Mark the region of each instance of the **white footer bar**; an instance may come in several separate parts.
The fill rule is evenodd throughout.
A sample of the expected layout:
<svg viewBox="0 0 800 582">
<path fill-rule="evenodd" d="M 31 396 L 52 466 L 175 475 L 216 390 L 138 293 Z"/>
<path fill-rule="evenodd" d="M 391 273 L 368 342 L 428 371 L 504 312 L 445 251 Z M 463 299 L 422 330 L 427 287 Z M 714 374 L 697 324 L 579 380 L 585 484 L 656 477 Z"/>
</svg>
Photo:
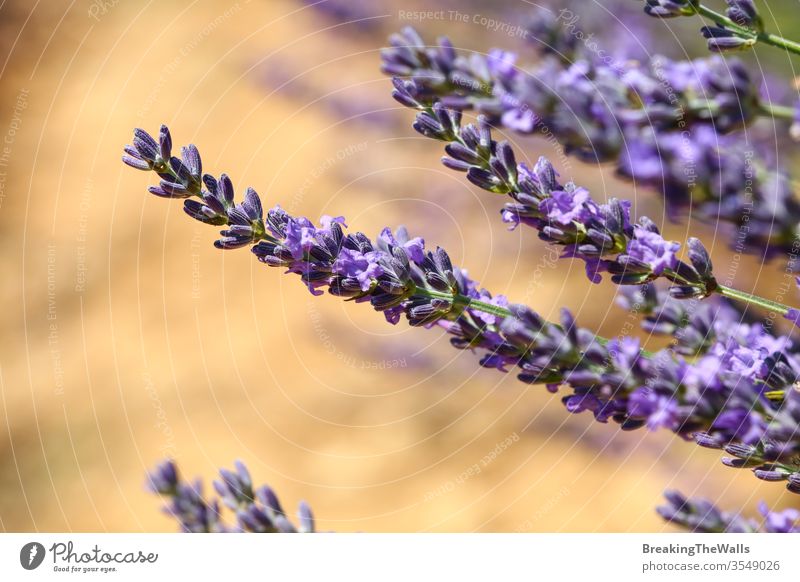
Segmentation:
<svg viewBox="0 0 800 582">
<path fill-rule="evenodd" d="M 547 576 L 579 581 L 579 576 L 622 581 L 633 580 L 758 580 L 763 581 L 800 580 L 800 536 L 789 534 L 716 535 L 686 534 L 286 534 L 1 534 L 0 539 L 0 580 L 174 580 L 176 576 L 195 575 L 204 581 L 235 582 L 238 575 L 243 580 L 262 580 L 431 581 L 548 580 Z"/>
</svg>

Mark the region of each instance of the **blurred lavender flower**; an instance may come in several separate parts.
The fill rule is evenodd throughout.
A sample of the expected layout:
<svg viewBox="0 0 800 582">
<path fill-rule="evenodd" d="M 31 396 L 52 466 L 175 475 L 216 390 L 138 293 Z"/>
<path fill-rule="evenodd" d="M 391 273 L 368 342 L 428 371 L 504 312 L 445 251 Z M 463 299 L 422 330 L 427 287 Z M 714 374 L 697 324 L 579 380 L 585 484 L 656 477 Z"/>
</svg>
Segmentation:
<svg viewBox="0 0 800 582">
<path fill-rule="evenodd" d="M 763 29 L 763 24 L 753 0 L 726 0 L 728 7 L 726 13 L 729 18 L 737 24 L 741 26 L 754 28 Z"/>
<path fill-rule="evenodd" d="M 621 134 L 632 128 L 655 127 L 660 130 L 683 129 L 712 121 L 716 131 L 729 132 L 765 114 L 760 102 L 759 88 L 741 61 L 713 57 L 691 61 L 674 61 L 658 56 L 646 63 L 626 62 L 624 66 L 614 66 L 586 57 L 567 64 L 548 59 L 532 70 L 520 68 L 516 54 L 498 49 L 490 49 L 486 56 L 476 53 L 467 56 L 458 53 L 446 37 L 439 38 L 436 45 L 429 46 L 413 28 L 407 27 L 389 38 L 390 46 L 382 51 L 382 71 L 390 76 L 407 78 L 413 82 L 411 94 L 426 106 L 441 100 L 448 108 L 471 109 L 489 116 L 493 122 L 514 111 L 530 111 L 539 121 L 528 133 L 549 127 L 572 153 L 591 160 L 607 160 L 619 155 Z M 594 143 L 592 137 L 602 138 L 601 143 Z"/>
<path fill-rule="evenodd" d="M 189 533 L 217 533 L 240 532 L 265 533 L 306 533 L 315 531 L 314 519 L 309 506 L 301 501 L 297 514 L 298 526 L 292 524 L 282 509 L 275 493 L 268 486 L 262 486 L 254 493 L 250 473 L 240 460 L 235 463 L 236 471 L 220 469 L 220 480 L 214 482 L 214 487 L 220 498 L 208 501 L 203 497 L 201 481 L 189 484 L 181 480 L 174 461 L 168 460 L 158 465 L 148 476 L 147 485 L 149 490 L 165 498 L 168 502 L 163 511 L 178 521 L 182 531 Z M 220 501 L 236 515 L 236 525 L 229 525 L 224 522 L 220 510 Z"/>
<path fill-rule="evenodd" d="M 642 318 L 641 326 L 644 331 L 655 336 L 665 336 L 672 339 L 671 349 L 680 354 L 692 357 L 704 355 L 714 346 L 725 343 L 732 338 L 738 343 L 745 343 L 746 339 L 753 329 L 762 329 L 759 324 L 746 320 L 745 315 L 724 298 L 716 296 L 701 300 L 679 301 L 650 282 L 642 286 L 621 288 L 617 302 L 621 307 Z"/>
<path fill-rule="evenodd" d="M 781 511 L 770 511 L 764 502 L 759 503 L 758 510 L 764 520 L 760 524 L 758 520 L 744 518 L 738 514 L 722 511 L 709 501 L 702 499 L 688 499 L 676 491 L 669 491 L 664 494 L 668 504 L 656 508 L 658 512 L 665 520 L 685 528 L 692 532 L 711 533 L 754 533 L 758 532 L 773 533 L 800 533 L 800 511 L 793 509 L 789 509 Z"/>
<path fill-rule="evenodd" d="M 530 72 L 514 66 L 516 55 L 492 49 L 487 56 L 458 54 L 448 39 L 440 38 L 436 46 L 428 46 L 413 29 L 407 28 L 390 38 L 391 47 L 382 51 L 384 73 L 407 80 L 395 80 L 395 98 L 405 106 L 427 110 L 439 102 L 449 109 L 475 110 L 489 121 L 523 134 L 543 132 L 554 137 L 572 155 L 586 161 L 616 161 L 619 175 L 663 194 L 670 215 L 687 208 L 702 219 L 728 222 L 739 227 L 732 245 L 773 255 L 790 251 L 800 229 L 800 204 L 787 177 L 773 170 L 740 136 L 727 135 L 763 116 L 774 116 L 777 110 L 761 100 L 760 89 L 742 62 L 717 56 L 693 61 L 672 61 L 658 56 L 645 65 L 631 62 L 620 68 L 584 58 L 568 65 L 551 59 Z M 659 3 L 658 8 L 678 8 L 677 3 Z"/>
<path fill-rule="evenodd" d="M 695 13 L 694 4 L 696 0 L 646 0 L 646 5 L 644 9 L 648 15 L 660 18 L 671 18 L 681 16 L 688 16 Z"/>
<path fill-rule="evenodd" d="M 766 503 L 762 502 L 759 505 L 759 511 L 764 518 L 764 531 L 768 533 L 800 533 L 800 512 L 796 509 L 792 508 L 779 512 L 770 511 Z"/>
<path fill-rule="evenodd" d="M 647 425 L 651 429 L 667 428 L 706 447 L 721 449 L 734 456 L 723 460 L 728 466 L 752 468 L 759 479 L 785 482 L 789 490 L 800 494 L 800 389 L 792 387 L 800 376 L 798 348 L 790 338 L 777 336 L 761 326 L 744 324 L 696 347 L 701 356 L 690 362 L 668 348 L 652 354 L 641 349 L 638 340 L 630 337 L 609 341 L 579 327 L 570 312 L 563 309 L 560 324 L 547 322 L 526 306 L 512 305 L 482 289 L 451 261 L 444 249 L 424 252 L 424 243 L 401 230 L 392 236 L 384 230 L 376 242 L 361 232 L 344 234 L 344 217 L 325 217 L 319 226 L 302 217 L 293 217 L 278 207 L 262 214 L 259 196 L 250 188 L 243 204 L 235 204 L 225 181 L 205 175 L 202 182 L 217 192 L 203 191 L 196 195 L 210 211 L 199 211 L 193 200 L 185 201 L 186 213 L 203 222 L 224 216 L 218 212 L 223 205 L 228 228 L 250 221 L 246 235 L 259 261 L 299 276 L 312 293 L 321 294 L 324 287 L 333 295 L 370 305 L 394 324 L 404 316 L 411 325 L 444 328 L 455 348 L 483 350 L 480 365 L 504 371 L 514 365 L 522 382 L 547 385 L 554 392 L 562 385 L 572 391 L 561 399 L 569 412 L 590 411 L 598 422 L 616 421 L 626 431 Z M 456 153 L 455 162 L 473 155 L 489 161 L 472 178 L 500 192 L 514 190 L 527 207 L 536 208 L 538 197 L 559 185 L 553 167 L 543 161 L 531 170 L 517 168 L 510 146 L 493 143 L 487 125 L 460 127 L 456 116 L 439 110 L 418 122 L 420 130 L 447 140 L 461 134 L 464 151 Z M 228 507 L 238 507 L 241 529 L 267 527 L 264 515 L 279 529 L 287 527 L 277 516 L 279 508 L 266 491 L 262 505 L 254 508 L 251 478 L 242 465 L 234 472 L 224 471 L 215 487 Z M 188 531 L 219 529 L 216 506 L 205 503 L 198 489 L 182 486 L 173 467 L 165 466 L 151 479 L 154 489 L 173 498 L 174 513 Z M 621 237 L 613 240 L 629 241 L 632 235 L 627 209 L 618 204 L 601 211 L 605 220 L 597 226 Z M 689 245 L 691 265 L 675 268 L 703 279 L 711 270 L 707 254 L 698 243 Z M 671 263 L 672 248 L 652 239 L 639 254 L 654 264 Z M 174 170 L 161 172 L 188 188 L 195 176 Z M 633 268 L 652 269 L 651 263 L 629 256 L 626 263 Z M 183 159 L 182 166 L 200 165 L 196 147 L 184 148 L 184 156 L 197 157 L 196 163 Z M 609 249 L 600 229 L 592 248 Z M 661 299 L 646 297 L 651 319 Z M 639 225 L 651 234 L 653 226 L 645 221 Z M 152 145 L 143 135 L 139 141 L 145 149 Z M 547 237 L 555 234 L 542 228 Z"/>
<path fill-rule="evenodd" d="M 163 512 L 177 520 L 182 531 L 189 533 L 216 532 L 224 532 L 228 530 L 220 520 L 219 506 L 216 500 L 208 502 L 204 499 L 201 482 L 187 483 L 180 479 L 177 468 L 173 461 L 168 460 L 160 464 L 148 476 L 147 485 L 149 490 L 164 497 L 168 503 L 163 507 Z"/>
</svg>

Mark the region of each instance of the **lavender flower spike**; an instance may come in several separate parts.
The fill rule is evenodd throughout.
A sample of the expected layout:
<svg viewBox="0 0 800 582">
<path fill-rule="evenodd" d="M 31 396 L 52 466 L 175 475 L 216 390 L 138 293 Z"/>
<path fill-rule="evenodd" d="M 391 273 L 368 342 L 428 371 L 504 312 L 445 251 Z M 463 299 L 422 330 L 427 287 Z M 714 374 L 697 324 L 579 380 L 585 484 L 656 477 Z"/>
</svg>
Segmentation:
<svg viewBox="0 0 800 582">
<path fill-rule="evenodd" d="M 148 477 L 148 489 L 168 500 L 163 511 L 178 521 L 181 531 L 191 533 L 234 533 L 238 532 L 263 533 L 292 533 L 297 532 L 310 533 L 315 531 L 314 520 L 310 508 L 305 502 L 301 502 L 297 514 L 299 526 L 295 527 L 284 513 L 274 492 L 265 485 L 254 492 L 249 472 L 241 461 L 236 461 L 236 472 L 225 469 L 220 469 L 220 480 L 214 482 L 214 487 L 221 498 L 208 500 L 203 495 L 200 480 L 190 485 L 182 480 L 173 460 L 161 462 Z M 220 502 L 233 513 L 236 519 L 235 526 L 224 522 L 220 509 Z"/>
<path fill-rule="evenodd" d="M 187 533 L 220 532 L 228 531 L 226 527 L 220 520 L 219 506 L 216 501 L 206 501 L 203 495 L 202 484 L 198 481 L 191 484 L 182 480 L 173 461 L 167 460 L 156 467 L 154 471 L 148 475 L 147 486 L 150 491 L 163 497 L 168 501 L 162 510 L 178 522 L 182 531 Z"/>
<path fill-rule="evenodd" d="M 800 533 L 800 511 L 793 509 L 788 509 L 781 512 L 771 512 L 763 501 L 759 505 L 759 512 L 765 520 L 760 525 L 758 520 L 744 518 L 737 514 L 722 511 L 709 501 L 702 499 L 688 499 L 676 491 L 669 491 L 664 494 L 667 501 L 665 505 L 658 507 L 657 511 L 665 520 L 680 526 L 692 532 L 713 533 L 754 533 L 758 532 L 773 533 Z"/>
<path fill-rule="evenodd" d="M 751 468 L 758 479 L 784 482 L 789 491 L 800 493 L 800 433 L 800 390 L 792 388 L 800 377 L 800 361 L 793 341 L 754 324 L 734 327 L 699 345 L 700 358 L 689 362 L 669 348 L 653 354 L 642 350 L 634 337 L 606 340 L 579 326 L 565 309 L 558 324 L 545 321 L 536 313 L 523 305 L 508 305 L 504 296 L 493 297 L 453 264 L 444 249 L 424 252 L 422 241 L 399 230 L 394 234 L 385 231 L 375 240 L 360 232 L 345 234 L 343 217 L 323 219 L 318 226 L 306 218 L 291 216 L 278 206 L 263 214 L 257 194 L 250 189 L 243 204 L 227 203 L 225 214 L 219 214 L 219 181 L 204 175 L 204 184 L 217 184 L 217 192 L 201 191 L 199 211 L 195 199 L 184 202 L 187 214 L 205 223 L 211 215 L 222 227 L 250 219 L 251 250 L 261 262 L 299 277 L 313 294 L 327 293 L 360 303 L 368 303 L 394 325 L 403 317 L 413 326 L 438 327 L 450 334 L 453 347 L 484 351 L 479 365 L 504 371 L 516 366 L 520 382 L 548 385 L 552 392 L 562 385 L 571 391 L 561 399 L 569 413 L 591 412 L 598 422 L 614 421 L 627 430 L 648 426 L 651 430 L 666 428 L 703 446 L 720 449 L 733 456 L 722 461 L 729 466 Z M 534 209 L 535 196 L 557 183 L 552 168 L 544 164 L 528 176 L 514 170 L 510 153 L 494 147 L 487 132 L 473 127 L 464 141 L 477 151 L 492 152 L 491 166 L 501 184 L 531 183 L 525 189 Z M 265 527 L 262 508 L 253 508 L 250 474 L 240 465 L 235 472 L 224 472 L 216 488 L 229 508 L 237 507 L 245 528 Z M 626 234 L 630 226 L 619 206 L 604 213 L 605 229 Z M 256 491 L 254 496 L 274 512 L 265 515 L 280 528 L 285 526 L 273 495 Z M 671 247 L 648 242 L 642 258 L 670 262 Z M 693 273 L 710 273 L 706 254 L 694 244 L 690 253 Z M 153 481 L 167 492 L 176 478 L 166 469 Z M 428 126 L 431 131 L 451 133 L 456 126 L 444 119 Z M 652 268 L 643 260 L 629 256 L 623 266 L 646 270 Z M 197 493 L 188 499 L 189 508 L 205 507 Z M 174 180 L 188 186 L 192 177 L 175 173 Z M 187 523 L 210 524 L 204 515 Z M 651 225 L 640 221 L 640 227 L 652 233 Z"/>
<path fill-rule="evenodd" d="M 507 194 L 513 201 L 505 205 L 501 217 L 513 228 L 520 224 L 536 228 L 542 240 L 564 247 L 563 257 L 581 258 L 586 264 L 587 275 L 594 282 L 599 282 L 602 272 L 609 272 L 614 283 L 625 285 L 638 285 L 663 277 L 673 281 L 673 296 L 684 298 L 708 296 L 719 288 L 713 275 L 709 256 L 698 239 L 692 239 L 689 245 L 690 264 L 679 261 L 677 254 L 680 248 L 678 243 L 664 240 L 654 222 L 644 216 L 634 225 L 630 215 L 630 202 L 613 199 L 605 204 L 595 202 L 588 191 L 572 183 L 560 184 L 555 169 L 544 157 L 532 169 L 523 163 L 517 163 L 515 153 L 507 141 L 494 142 L 487 119 L 480 115 L 477 124 L 461 125 L 461 113 L 446 109 L 439 102 L 429 109 L 424 108 L 417 116 L 413 128 L 427 137 L 447 142 L 444 166 L 465 173 L 468 181 L 489 192 Z M 396 78 L 395 95 L 406 95 L 406 84 Z"/>
<path fill-rule="evenodd" d="M 427 137 L 447 142 L 444 165 L 457 171 L 465 172 L 467 179 L 477 186 L 490 192 L 508 194 L 515 202 L 507 204 L 500 215 L 513 226 L 524 224 L 538 230 L 540 239 L 566 247 L 562 256 L 584 259 L 588 278 L 598 283 L 602 272 L 609 272 L 614 283 L 625 285 L 639 285 L 662 277 L 674 282 L 669 292 L 676 298 L 701 298 L 716 293 L 772 310 L 784 316 L 791 312 L 788 306 L 719 284 L 714 277 L 709 254 L 698 239 L 691 238 L 687 243 L 690 264 L 677 259 L 678 244 L 663 240 L 655 223 L 645 216 L 633 224 L 630 214 L 631 202 L 612 199 L 606 204 L 598 204 L 581 188 L 572 183 L 561 185 L 557 179 L 558 174 L 546 159 L 541 158 L 533 169 L 523 163 L 517 164 L 515 153 L 508 142 L 494 142 L 487 118 L 479 115 L 477 124 L 461 125 L 462 113 L 448 110 L 440 103 L 418 112 L 413 128 Z M 395 78 L 395 95 L 402 103 L 408 95 L 406 83 Z"/>
<path fill-rule="evenodd" d="M 769 257 L 791 252 L 800 227 L 800 203 L 788 176 L 771 168 L 771 163 L 733 133 L 761 117 L 795 119 L 793 108 L 764 102 L 758 84 L 742 61 L 717 57 L 692 61 L 671 61 L 659 56 L 642 65 L 627 61 L 625 67 L 607 64 L 590 55 L 569 63 L 551 58 L 531 70 L 514 65 L 516 56 L 491 50 L 488 56 L 459 54 L 447 39 L 441 39 L 437 46 L 427 46 L 411 28 L 391 37 L 392 47 L 382 52 L 383 72 L 396 78 L 394 97 L 404 106 L 424 110 L 437 104 L 460 111 L 473 110 L 492 123 L 522 134 L 541 132 L 564 148 L 565 152 L 586 161 L 616 161 L 618 175 L 661 194 L 671 217 L 687 209 L 705 221 L 731 223 L 731 245 L 752 252 L 766 252 Z M 691 2 L 657 2 L 652 7 L 678 15 L 691 7 Z M 448 165 L 456 169 L 472 162 L 452 154 Z M 428 119 L 418 119 L 415 126 L 419 131 Z M 694 169 L 692 180 L 687 180 L 686 167 Z M 691 145 L 685 140 L 686 131 L 692 135 Z M 721 47 L 728 40 L 715 36 Z M 752 185 L 744 196 L 742 184 Z M 475 171 L 472 177 L 480 179 L 482 172 Z"/>
</svg>

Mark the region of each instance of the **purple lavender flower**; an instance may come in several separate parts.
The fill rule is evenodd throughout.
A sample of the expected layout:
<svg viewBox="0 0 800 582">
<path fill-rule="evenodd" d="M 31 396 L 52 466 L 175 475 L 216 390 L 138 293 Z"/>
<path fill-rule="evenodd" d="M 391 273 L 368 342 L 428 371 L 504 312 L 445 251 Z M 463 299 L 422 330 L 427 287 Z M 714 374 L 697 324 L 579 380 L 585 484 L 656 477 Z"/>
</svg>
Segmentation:
<svg viewBox="0 0 800 582">
<path fill-rule="evenodd" d="M 800 533 L 800 511 L 791 508 L 780 512 L 771 512 L 764 501 L 759 503 L 758 510 L 765 519 L 764 524 L 764 530 L 769 533 Z"/>
<path fill-rule="evenodd" d="M 232 249 L 246 246 L 259 239 L 265 228 L 263 220 L 263 212 L 258 194 L 251 188 L 247 188 L 243 203 L 227 208 L 228 229 L 221 231 L 222 237 L 215 242 L 216 247 L 222 249 Z M 193 207 L 185 207 L 185 211 L 192 216 Z"/>
<path fill-rule="evenodd" d="M 294 259 L 300 259 L 313 248 L 316 242 L 317 229 L 308 219 L 302 218 L 288 220 L 285 227 L 285 246 L 289 251 Z"/>
<path fill-rule="evenodd" d="M 681 248 L 677 242 L 666 242 L 660 234 L 638 226 L 634 230 L 634 238 L 630 240 L 625 255 L 648 265 L 653 274 L 660 275 L 667 269 L 671 270 L 676 267 L 678 260 L 675 253 Z"/>
<path fill-rule="evenodd" d="M 419 265 L 424 261 L 425 253 L 425 249 L 424 240 L 419 237 L 410 238 L 407 231 L 404 227 L 400 227 L 397 231 L 396 236 L 392 233 L 391 229 L 386 228 L 380 233 L 379 238 L 386 246 L 387 249 L 393 246 L 402 248 L 407 254 L 410 260 Z"/>
<path fill-rule="evenodd" d="M 589 192 L 584 188 L 575 188 L 570 190 L 558 190 L 551 192 L 549 197 L 542 201 L 539 206 L 539 210 L 549 219 L 562 225 L 566 225 L 576 222 L 582 223 L 599 214 L 600 210 L 591 198 Z"/>
<path fill-rule="evenodd" d="M 726 13 L 728 17 L 738 25 L 748 27 L 762 29 L 763 25 L 760 17 L 753 0 L 726 0 L 728 7 Z"/>
<path fill-rule="evenodd" d="M 667 491 L 664 495 L 668 503 L 657 508 L 658 514 L 667 521 L 683 527 L 692 532 L 715 533 L 753 533 L 758 531 L 758 525 L 754 520 L 746 519 L 737 514 L 722 511 L 709 501 L 702 499 L 688 499 L 676 491 Z"/>
<path fill-rule="evenodd" d="M 735 440 L 747 444 L 752 444 L 757 443 L 765 436 L 767 425 L 757 412 L 751 412 L 741 408 L 722 412 L 712 424 L 712 428 L 724 432 L 730 436 L 731 440 Z"/>
<path fill-rule="evenodd" d="M 147 483 L 147 488 L 154 493 L 169 495 L 176 491 L 179 483 L 179 479 L 175 463 L 171 460 L 166 460 L 158 465 L 148 476 Z"/>
<path fill-rule="evenodd" d="M 250 473 L 240 460 L 235 463 L 236 470 L 220 469 L 220 480 L 214 482 L 214 487 L 221 499 L 205 500 L 200 480 L 190 485 L 182 480 L 173 461 L 162 462 L 148 477 L 148 488 L 168 501 L 163 511 L 177 520 L 183 532 L 192 533 L 218 533 L 239 532 L 270 533 L 274 532 L 289 533 L 299 532 L 308 533 L 315 531 L 314 518 L 307 503 L 301 502 L 298 511 L 298 527 L 294 526 L 283 511 L 276 495 L 268 486 L 262 486 L 254 493 Z M 236 525 L 229 525 L 224 522 L 220 510 L 220 501 L 236 516 Z"/>
<path fill-rule="evenodd" d="M 640 388 L 632 393 L 628 402 L 628 412 L 631 416 L 647 418 L 646 425 L 649 430 L 654 431 L 663 428 L 673 430 L 677 425 L 679 417 L 677 401 L 664 395 L 658 395 L 648 388 Z"/>
<path fill-rule="evenodd" d="M 254 499 L 254 495 L 252 487 L 252 480 L 249 472 L 243 462 L 237 460 L 235 463 L 235 472 L 225 469 L 220 469 L 220 480 L 213 482 L 213 486 L 222 501 L 229 509 L 236 510 L 243 505 L 248 505 L 252 503 Z"/>
<path fill-rule="evenodd" d="M 183 532 L 191 533 L 212 532 L 224 532 L 228 530 L 220 520 L 219 507 L 216 501 L 207 502 L 203 496 L 202 485 L 199 481 L 192 484 L 182 481 L 173 461 L 169 460 L 160 464 L 147 478 L 147 486 L 149 490 L 167 499 L 169 503 L 163 508 L 163 512 L 177 520 Z"/>
<path fill-rule="evenodd" d="M 562 385 L 572 391 L 562 399 L 569 412 L 590 411 L 598 422 L 614 421 L 624 428 L 667 428 L 706 447 L 723 449 L 734 457 L 722 459 L 728 466 L 752 468 L 759 479 L 785 482 L 788 490 L 800 493 L 800 435 L 800 391 L 792 386 L 800 377 L 800 364 L 792 340 L 773 335 L 761 326 L 744 323 L 724 329 L 714 328 L 714 340 L 683 342 L 703 354 L 696 362 L 686 361 L 669 348 L 653 354 L 640 349 L 635 339 L 608 341 L 577 325 L 569 311 L 564 310 L 559 324 L 547 322 L 526 306 L 508 304 L 503 296 L 492 297 L 452 263 L 444 249 L 429 250 L 419 264 L 408 257 L 420 248 L 404 231 L 398 231 L 394 244 L 386 233 L 375 242 L 362 233 L 344 233 L 344 218 L 328 219 L 320 227 L 275 207 L 263 215 L 262 226 L 252 229 L 251 249 L 261 262 L 297 275 L 315 293 L 324 288 L 334 295 L 369 304 L 395 324 L 403 315 L 412 326 L 438 327 L 450 334 L 453 347 L 484 351 L 480 365 L 502 371 L 516 366 L 521 382 L 547 385 L 552 392 Z M 441 111 L 426 122 L 434 133 L 458 133 L 464 146 L 488 162 L 486 166 L 516 194 L 522 220 L 537 216 L 536 209 L 545 192 L 563 191 L 551 166 L 541 162 L 531 171 L 519 172 L 507 147 L 493 142 L 486 127 L 461 127 Z M 216 506 L 206 503 L 198 489 L 175 485 L 177 478 L 166 466 L 152 480 L 155 488 L 175 498 L 174 514 L 180 515 L 187 529 L 204 531 L 217 527 Z M 279 529 L 290 526 L 261 507 L 251 508 L 253 496 L 250 476 L 241 465 L 234 471 L 224 471 L 215 487 L 228 507 L 238 507 L 241 529 L 265 527 L 265 516 Z M 633 228 L 623 204 L 598 205 L 604 223 L 591 224 L 626 241 L 633 239 Z M 691 265 L 675 264 L 676 277 L 697 277 L 700 285 L 709 269 L 707 253 L 695 242 L 690 247 Z M 251 221 L 262 215 L 260 202 L 251 188 L 244 203 L 227 206 L 228 227 L 243 214 Z M 667 325 L 682 329 L 712 325 L 700 315 L 686 323 L 670 322 L 679 312 L 668 312 Z M 664 300 L 643 294 L 652 325 L 658 325 L 657 308 Z M 626 261 L 608 261 L 613 266 L 651 269 L 645 262 L 630 256 Z M 572 239 L 560 238 L 542 222 L 542 234 L 588 253 Z M 661 259 L 674 249 L 660 241 L 646 250 Z M 600 249 L 608 248 L 600 230 L 586 238 Z M 639 224 L 645 238 L 656 231 L 644 218 Z M 187 185 L 193 177 L 175 173 L 173 178 Z M 300 225 L 308 231 L 298 239 L 292 225 Z M 202 192 L 196 196 L 207 201 L 211 194 Z M 291 252 L 299 244 L 303 254 Z M 204 184 L 220 183 L 205 177 Z"/>
<path fill-rule="evenodd" d="M 800 204 L 787 179 L 737 136 L 726 135 L 764 116 L 774 116 L 775 109 L 762 102 L 759 87 L 741 61 L 716 57 L 691 61 L 671 61 L 659 56 L 647 64 L 619 67 L 584 59 L 569 65 L 549 59 L 533 71 L 492 68 L 498 73 L 493 76 L 483 57 L 458 55 L 446 39 L 437 47 L 428 47 L 412 29 L 404 29 L 403 34 L 392 36 L 392 48 L 382 52 L 384 73 L 411 78 L 406 81 L 395 80 L 395 98 L 406 106 L 424 110 L 439 102 L 452 109 L 474 110 L 506 128 L 522 133 L 545 132 L 564 147 L 567 153 L 592 162 L 616 160 L 620 175 L 663 194 L 670 216 L 688 208 L 702 220 L 728 222 L 738 226 L 747 220 L 748 230 L 737 229 L 732 245 L 774 256 L 791 250 L 800 221 Z M 493 184 L 482 171 L 475 171 L 469 179 L 503 192 L 502 184 Z M 656 3 L 655 8 L 676 10 L 691 9 L 690 3 Z M 470 160 L 452 160 L 446 162 L 455 169 Z M 505 218 L 511 225 L 518 218 L 507 212 Z M 420 131 L 424 126 L 419 119 L 415 125 Z M 513 60 L 504 54 L 503 63 Z"/>
<path fill-rule="evenodd" d="M 716 296 L 698 300 L 682 301 L 676 300 L 652 283 L 637 287 L 622 287 L 618 301 L 620 306 L 643 318 L 641 322 L 641 328 L 649 334 L 667 336 L 672 339 L 672 349 L 685 356 L 703 356 L 713 349 L 717 350 L 732 338 L 738 343 L 748 343 L 755 328 L 751 327 L 742 313 L 721 297 Z M 695 361 L 695 365 L 685 380 L 695 387 L 710 387 L 720 366 L 720 361 L 716 354 Z"/>
<path fill-rule="evenodd" d="M 614 283 L 626 285 L 639 285 L 659 277 L 667 277 L 675 283 L 672 292 L 674 296 L 684 298 L 707 296 L 717 288 L 708 254 L 697 239 L 693 239 L 689 248 L 691 265 L 678 260 L 676 254 L 680 247 L 678 243 L 665 241 L 652 221 L 643 216 L 635 226 L 630 217 L 631 202 L 612 199 L 606 204 L 595 203 L 587 190 L 570 183 L 563 185 L 558 183 L 556 171 L 546 159 L 541 157 L 532 171 L 526 164 L 517 164 L 516 155 L 508 142 L 494 142 L 487 120 L 481 116 L 476 124 L 461 125 L 461 116 L 437 103 L 430 110 L 425 109 L 418 114 L 414 126 L 421 134 L 450 143 L 444 148 L 449 157 L 442 158 L 444 165 L 456 171 L 465 172 L 468 180 L 479 187 L 491 192 L 508 194 L 514 201 L 506 205 L 501 214 L 502 220 L 514 227 L 522 223 L 538 230 L 543 240 L 566 247 L 561 257 L 584 259 L 588 278 L 598 283 L 602 272 L 610 272 Z M 404 90 L 402 84 L 396 83 L 398 93 Z"/>
<path fill-rule="evenodd" d="M 733 51 L 749 50 L 756 44 L 757 40 L 753 38 L 743 38 L 733 31 L 725 27 L 719 26 L 704 26 L 701 30 L 702 35 L 707 39 L 707 46 L 710 51 L 719 53 Z"/>
<path fill-rule="evenodd" d="M 660 18 L 670 18 L 682 16 L 688 16 L 695 13 L 694 0 L 646 0 L 646 5 L 644 9 L 648 15 Z"/>
<path fill-rule="evenodd" d="M 372 285 L 372 281 L 376 279 L 383 274 L 383 270 L 380 264 L 381 259 L 385 256 L 383 253 L 374 251 L 363 253 L 358 250 L 346 248 L 342 250 L 333 266 L 333 273 L 343 276 L 356 279 L 361 290 L 365 292 L 369 290 Z"/>
<path fill-rule="evenodd" d="M 790 308 L 788 312 L 784 317 L 786 319 L 792 322 L 796 326 L 800 326 L 800 310 L 794 308 Z"/>
</svg>

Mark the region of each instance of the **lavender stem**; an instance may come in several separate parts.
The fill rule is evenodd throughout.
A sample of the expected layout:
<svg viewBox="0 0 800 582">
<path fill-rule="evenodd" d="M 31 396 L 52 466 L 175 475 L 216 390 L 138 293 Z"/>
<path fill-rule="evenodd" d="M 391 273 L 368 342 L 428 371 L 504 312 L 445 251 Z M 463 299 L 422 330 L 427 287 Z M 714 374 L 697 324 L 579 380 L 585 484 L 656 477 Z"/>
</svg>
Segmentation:
<svg viewBox="0 0 800 582">
<path fill-rule="evenodd" d="M 738 36 L 744 39 L 761 42 L 787 51 L 788 52 L 800 55 L 800 43 L 793 41 L 772 33 L 762 32 L 757 32 L 741 26 L 731 19 L 699 2 L 694 6 L 695 12 L 712 20 L 716 23 L 721 24 L 728 28 Z"/>
<path fill-rule="evenodd" d="M 706 296 L 717 293 L 729 298 L 738 300 L 748 304 L 755 305 L 778 313 L 783 316 L 789 314 L 791 307 L 782 304 L 759 296 L 722 285 L 715 281 L 713 285 L 709 284 L 706 291 Z M 480 160 L 481 166 L 491 171 L 492 147 L 477 148 L 474 152 Z M 459 144 L 470 150 L 474 149 L 464 138 L 460 132 L 456 131 L 449 136 L 446 141 Z M 689 285 L 691 281 L 683 280 L 681 274 L 671 269 L 667 269 L 664 273 L 674 282 Z M 510 173 L 505 180 L 510 191 L 519 191 L 517 176 Z M 496 306 L 486 304 L 486 308 L 490 308 L 494 311 L 487 311 L 483 306 L 472 303 L 472 307 L 480 311 L 485 311 L 496 315 L 507 316 L 507 314 L 499 313 Z M 415 108 L 433 117 L 437 116 L 436 108 L 432 106 L 421 105 Z"/>
<path fill-rule="evenodd" d="M 790 309 L 789 307 L 779 303 L 759 296 L 722 285 L 718 285 L 716 292 L 726 297 L 762 307 L 778 313 L 782 315 L 788 314 Z"/>
</svg>

